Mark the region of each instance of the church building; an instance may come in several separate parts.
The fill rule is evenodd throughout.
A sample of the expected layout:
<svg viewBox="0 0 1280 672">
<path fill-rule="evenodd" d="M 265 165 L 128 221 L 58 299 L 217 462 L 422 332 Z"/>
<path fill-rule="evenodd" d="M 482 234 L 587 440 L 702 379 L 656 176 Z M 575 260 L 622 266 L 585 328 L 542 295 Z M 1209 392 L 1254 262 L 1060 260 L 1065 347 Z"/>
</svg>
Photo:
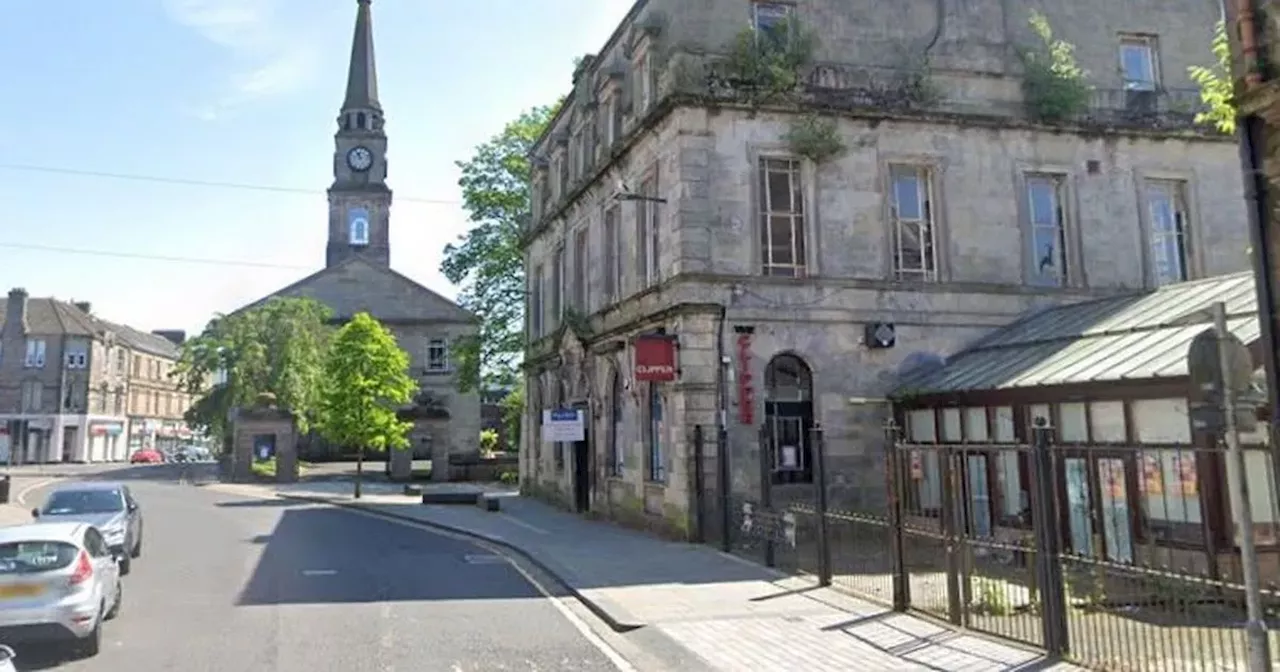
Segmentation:
<svg viewBox="0 0 1280 672">
<path fill-rule="evenodd" d="M 450 355 L 451 344 L 478 331 L 478 318 L 455 303 L 390 268 L 390 211 L 393 193 L 388 186 L 387 141 L 384 112 L 379 100 L 371 17 L 371 0 L 359 0 L 346 91 L 337 122 L 333 163 L 334 181 L 328 190 L 329 211 L 328 234 L 324 268 L 252 304 L 256 306 L 273 297 L 311 297 L 332 309 L 335 322 L 343 323 L 359 312 L 368 312 L 388 327 L 411 358 L 411 375 L 421 383 L 420 391 L 406 415 L 416 422 L 410 437 L 415 458 L 445 460 L 449 454 L 476 451 L 479 443 L 481 402 L 477 392 L 459 393 L 454 384 L 455 365 Z"/>
</svg>

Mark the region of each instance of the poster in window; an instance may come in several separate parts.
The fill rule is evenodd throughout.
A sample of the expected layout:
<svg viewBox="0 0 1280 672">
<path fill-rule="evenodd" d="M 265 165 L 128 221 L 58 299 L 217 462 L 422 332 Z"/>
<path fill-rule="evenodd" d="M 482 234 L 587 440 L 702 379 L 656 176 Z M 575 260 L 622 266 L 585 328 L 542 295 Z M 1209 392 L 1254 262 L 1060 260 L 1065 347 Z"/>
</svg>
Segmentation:
<svg viewBox="0 0 1280 672">
<path fill-rule="evenodd" d="M 1194 455 L 1178 455 L 1176 459 L 1177 471 L 1183 496 L 1189 497 L 1198 495 L 1197 475 Z"/>
<path fill-rule="evenodd" d="M 1125 472 L 1123 463 L 1118 460 L 1107 460 L 1099 463 L 1103 484 L 1113 501 L 1122 501 L 1126 500 Z"/>
<path fill-rule="evenodd" d="M 912 480 L 924 480 L 923 465 L 923 456 L 921 451 L 910 451 L 910 475 Z"/>
<path fill-rule="evenodd" d="M 1158 495 L 1164 495 L 1163 472 L 1161 462 L 1157 454 L 1149 453 L 1144 453 L 1142 457 L 1142 482 L 1144 491 L 1149 495 Z"/>
<path fill-rule="evenodd" d="M 798 448 L 793 445 L 781 446 L 781 468 L 791 470 L 799 468 Z"/>
</svg>

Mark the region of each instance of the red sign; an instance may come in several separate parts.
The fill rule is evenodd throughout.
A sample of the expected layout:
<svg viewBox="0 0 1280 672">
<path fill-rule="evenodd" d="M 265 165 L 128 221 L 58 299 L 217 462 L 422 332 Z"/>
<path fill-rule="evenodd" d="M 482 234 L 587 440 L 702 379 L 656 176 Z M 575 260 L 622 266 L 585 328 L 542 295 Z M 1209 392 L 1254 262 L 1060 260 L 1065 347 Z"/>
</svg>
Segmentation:
<svg viewBox="0 0 1280 672">
<path fill-rule="evenodd" d="M 676 380 L 677 375 L 676 364 L 676 340 L 670 336 L 660 335 L 638 336 L 634 343 L 634 363 L 633 370 L 635 380 L 645 382 L 670 382 Z"/>
<path fill-rule="evenodd" d="M 739 419 L 741 423 L 751 425 L 754 420 L 754 390 L 752 385 L 751 364 L 751 335 L 747 333 L 740 333 L 737 340 L 738 352 L 738 393 Z"/>
</svg>

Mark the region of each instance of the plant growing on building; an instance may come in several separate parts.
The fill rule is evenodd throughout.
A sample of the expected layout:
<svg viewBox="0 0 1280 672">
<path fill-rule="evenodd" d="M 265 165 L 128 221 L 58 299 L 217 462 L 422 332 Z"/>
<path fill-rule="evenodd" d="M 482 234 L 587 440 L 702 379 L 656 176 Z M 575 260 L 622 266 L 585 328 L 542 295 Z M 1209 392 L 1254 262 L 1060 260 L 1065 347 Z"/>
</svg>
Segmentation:
<svg viewBox="0 0 1280 672">
<path fill-rule="evenodd" d="M 361 497 L 364 451 L 371 450 L 378 452 L 409 448 L 408 433 L 413 423 L 400 420 L 398 411 L 411 402 L 418 385 L 409 374 L 409 356 L 398 345 L 393 335 L 369 313 L 358 313 L 335 334 L 324 362 L 324 382 L 321 399 L 322 419 L 319 429 L 324 438 L 340 446 L 357 448 L 357 467 L 354 496 Z"/>
<path fill-rule="evenodd" d="M 907 106 L 917 108 L 927 108 L 935 105 L 942 100 L 942 93 L 933 79 L 931 65 L 927 56 L 923 55 L 909 55 L 906 60 L 905 66 L 897 79 L 896 88 L 902 100 Z"/>
<path fill-rule="evenodd" d="M 1074 45 L 1055 37 L 1046 17 L 1038 11 L 1033 11 L 1028 22 L 1042 43 L 1036 49 L 1022 49 L 1021 55 L 1024 66 L 1023 88 L 1026 102 L 1031 113 L 1040 120 L 1049 122 L 1062 121 L 1080 114 L 1087 110 L 1093 90 L 1087 81 L 1088 73 L 1079 66 L 1076 60 Z"/>
<path fill-rule="evenodd" d="M 840 135 L 836 119 L 815 114 L 807 114 L 791 122 L 784 138 L 793 153 L 811 160 L 817 164 L 821 164 L 843 153 L 847 147 Z"/>
<path fill-rule="evenodd" d="M 1197 123 L 1210 124 L 1223 133 L 1234 133 L 1236 124 L 1236 107 L 1234 99 L 1231 50 L 1224 22 L 1218 21 L 1210 48 L 1216 60 L 1214 67 L 1192 66 L 1188 68 L 1189 77 L 1200 87 L 1200 97 L 1207 109 L 1198 113 L 1194 118 Z"/>
<path fill-rule="evenodd" d="M 812 60 L 818 42 L 815 34 L 793 19 L 786 19 L 768 30 L 758 30 L 748 27 L 739 32 L 728 45 L 728 53 L 717 69 L 718 78 L 749 103 L 755 105 L 791 97 L 799 90 L 804 80 L 805 70 Z"/>
<path fill-rule="evenodd" d="M 457 242 L 445 245 L 441 270 L 445 278 L 461 287 L 457 303 L 480 317 L 478 334 L 457 340 L 451 353 L 458 367 L 456 383 L 461 392 L 492 386 L 509 386 L 514 383 L 524 346 L 525 273 L 521 237 L 532 216 L 530 189 L 531 167 L 528 155 L 535 141 L 541 136 L 559 108 L 559 103 L 526 111 L 487 142 L 477 147 L 471 159 L 456 163 L 463 173 L 459 181 L 464 209 L 468 212 L 471 227 Z"/>
<path fill-rule="evenodd" d="M 292 413 L 300 431 L 306 433 L 315 423 L 319 413 L 319 390 L 323 374 L 323 363 L 331 332 L 327 324 L 332 312 L 320 303 L 308 298 L 272 298 L 264 304 L 211 320 L 201 334 L 183 343 L 178 361 L 171 375 L 181 389 L 193 395 L 195 399 L 185 418 L 188 425 L 221 441 L 226 453 L 231 436 L 227 415 L 233 408 L 257 405 L 266 399 Z"/>
</svg>

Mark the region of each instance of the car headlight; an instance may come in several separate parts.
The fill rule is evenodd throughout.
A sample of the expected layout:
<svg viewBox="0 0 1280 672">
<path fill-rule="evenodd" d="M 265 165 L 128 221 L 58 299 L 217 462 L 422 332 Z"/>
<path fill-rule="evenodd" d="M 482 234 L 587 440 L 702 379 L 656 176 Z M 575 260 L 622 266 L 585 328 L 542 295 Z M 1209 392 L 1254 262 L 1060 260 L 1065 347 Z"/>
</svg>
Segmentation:
<svg viewBox="0 0 1280 672">
<path fill-rule="evenodd" d="M 104 528 L 102 531 L 103 536 L 108 543 L 121 541 L 125 535 L 125 530 L 122 526 L 118 527 L 114 526 L 112 527 Z"/>
</svg>

